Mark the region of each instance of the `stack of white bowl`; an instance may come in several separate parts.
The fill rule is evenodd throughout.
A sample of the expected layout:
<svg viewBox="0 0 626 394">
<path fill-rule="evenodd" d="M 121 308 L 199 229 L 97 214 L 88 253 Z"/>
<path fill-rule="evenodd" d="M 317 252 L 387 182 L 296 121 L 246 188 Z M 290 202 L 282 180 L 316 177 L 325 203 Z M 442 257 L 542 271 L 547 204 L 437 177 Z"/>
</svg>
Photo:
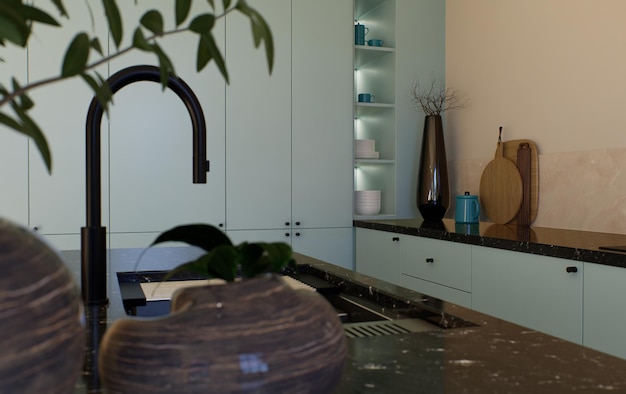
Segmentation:
<svg viewBox="0 0 626 394">
<path fill-rule="evenodd" d="M 379 159 L 379 152 L 375 151 L 375 139 L 356 139 L 355 142 L 355 158 L 360 159 Z"/>
<path fill-rule="evenodd" d="M 375 215 L 379 213 L 381 208 L 381 190 L 363 190 L 361 191 L 355 191 L 355 213 L 358 215 Z"/>
</svg>

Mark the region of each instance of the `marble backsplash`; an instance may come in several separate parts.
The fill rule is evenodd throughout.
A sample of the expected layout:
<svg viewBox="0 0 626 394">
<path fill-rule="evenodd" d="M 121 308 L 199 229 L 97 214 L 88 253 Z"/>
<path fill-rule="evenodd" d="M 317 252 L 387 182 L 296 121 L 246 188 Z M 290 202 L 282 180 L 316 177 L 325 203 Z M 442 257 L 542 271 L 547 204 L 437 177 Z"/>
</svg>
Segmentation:
<svg viewBox="0 0 626 394">
<path fill-rule="evenodd" d="M 539 154 L 539 192 L 537 217 L 533 226 L 626 234 L 626 155 L 626 148 L 617 148 L 588 151 Z M 450 181 L 452 206 L 448 211 L 447 217 L 454 217 L 454 196 L 461 194 L 465 191 L 479 195 L 480 181 L 483 170 L 492 158 L 478 159 L 452 161 L 448 162 Z"/>
</svg>

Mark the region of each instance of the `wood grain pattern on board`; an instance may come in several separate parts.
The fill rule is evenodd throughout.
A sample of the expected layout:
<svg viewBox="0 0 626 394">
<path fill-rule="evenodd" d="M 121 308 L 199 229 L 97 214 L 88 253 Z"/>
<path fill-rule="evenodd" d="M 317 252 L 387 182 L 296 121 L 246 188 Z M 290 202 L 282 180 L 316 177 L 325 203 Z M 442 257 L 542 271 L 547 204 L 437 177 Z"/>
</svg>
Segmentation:
<svg viewBox="0 0 626 394">
<path fill-rule="evenodd" d="M 520 208 L 523 194 L 522 181 L 519 172 L 515 163 L 503 156 L 503 143 L 498 142 L 494 159 L 486 166 L 481 177 L 480 186 L 480 194 L 481 208 L 487 217 L 496 224 L 504 224 L 508 223 L 515 218 Z"/>
<path fill-rule="evenodd" d="M 503 149 L 504 157 L 512 161 L 517 167 L 517 153 L 520 143 L 528 143 L 531 151 L 531 163 L 530 186 L 530 225 L 534 222 L 537 216 L 538 208 L 539 182 L 539 174 L 538 151 L 536 144 L 532 141 L 527 139 L 517 139 L 503 142 Z M 513 223 L 517 222 L 514 218 Z"/>
</svg>

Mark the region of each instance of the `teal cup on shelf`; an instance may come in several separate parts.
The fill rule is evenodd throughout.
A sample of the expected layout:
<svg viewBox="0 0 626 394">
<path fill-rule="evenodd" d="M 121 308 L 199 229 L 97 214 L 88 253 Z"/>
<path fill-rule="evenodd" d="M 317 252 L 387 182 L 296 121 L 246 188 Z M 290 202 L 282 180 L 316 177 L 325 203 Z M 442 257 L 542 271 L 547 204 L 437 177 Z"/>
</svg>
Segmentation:
<svg viewBox="0 0 626 394">
<path fill-rule="evenodd" d="M 374 101 L 374 95 L 373 95 L 369 93 L 361 93 L 359 94 L 358 95 L 358 102 L 360 102 L 369 103 Z"/>
<path fill-rule="evenodd" d="M 470 195 L 469 192 L 465 192 L 465 194 L 456 197 L 455 220 L 458 223 L 478 223 L 480 215 L 480 205 L 478 200 L 478 196 L 474 195 Z"/>
</svg>

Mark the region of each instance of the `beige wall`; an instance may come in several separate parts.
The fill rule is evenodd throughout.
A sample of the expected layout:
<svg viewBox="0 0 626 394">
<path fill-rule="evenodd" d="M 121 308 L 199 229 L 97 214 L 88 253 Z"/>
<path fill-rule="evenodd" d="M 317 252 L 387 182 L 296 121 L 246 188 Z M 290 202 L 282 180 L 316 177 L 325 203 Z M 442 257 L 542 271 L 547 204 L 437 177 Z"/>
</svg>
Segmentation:
<svg viewBox="0 0 626 394">
<path fill-rule="evenodd" d="M 452 176 L 452 190 L 455 195 L 464 189 L 478 193 L 480 175 L 485 164 L 493 157 L 499 126 L 504 126 L 503 138 L 507 140 L 525 138 L 536 141 L 540 154 L 540 180 L 539 213 L 535 225 L 626 233 L 626 175 L 621 175 L 626 163 L 626 0 L 446 0 L 446 84 L 469 97 L 470 104 L 465 108 L 448 114 L 446 120 L 446 141 Z"/>
</svg>

